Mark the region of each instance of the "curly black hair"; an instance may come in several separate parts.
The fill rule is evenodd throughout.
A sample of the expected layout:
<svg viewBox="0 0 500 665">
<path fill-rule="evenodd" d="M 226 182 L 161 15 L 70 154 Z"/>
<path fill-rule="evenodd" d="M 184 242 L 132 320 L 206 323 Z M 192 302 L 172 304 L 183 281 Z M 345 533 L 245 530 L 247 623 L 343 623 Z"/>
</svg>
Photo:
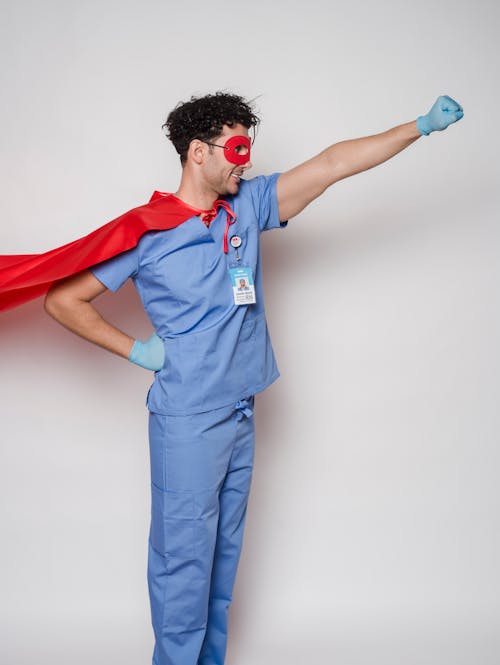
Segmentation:
<svg viewBox="0 0 500 665">
<path fill-rule="evenodd" d="M 260 123 L 260 119 L 254 112 L 249 102 L 237 95 L 220 91 L 200 97 L 192 97 L 188 102 L 179 102 L 168 116 L 166 122 L 162 125 L 180 157 L 181 164 L 185 164 L 190 143 L 195 138 L 205 141 L 209 141 L 221 134 L 223 129 L 223 125 L 233 126 L 235 124 L 241 124 L 247 128 L 255 127 Z"/>
</svg>

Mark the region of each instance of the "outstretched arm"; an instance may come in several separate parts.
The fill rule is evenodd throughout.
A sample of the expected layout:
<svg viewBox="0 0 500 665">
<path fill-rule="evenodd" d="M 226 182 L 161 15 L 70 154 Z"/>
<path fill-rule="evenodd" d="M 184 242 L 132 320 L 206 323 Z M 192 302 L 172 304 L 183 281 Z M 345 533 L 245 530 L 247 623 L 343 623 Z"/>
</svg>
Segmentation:
<svg viewBox="0 0 500 665">
<path fill-rule="evenodd" d="M 379 134 L 340 142 L 330 146 L 314 157 L 294 168 L 280 175 L 277 182 L 277 195 L 281 222 L 285 221 L 298 214 L 312 201 L 323 193 L 329 186 L 338 181 L 371 168 L 386 161 L 406 148 L 424 134 L 445 129 L 448 125 L 460 119 L 463 115 L 463 108 L 448 96 L 440 96 L 426 116 L 418 116 L 417 120 L 400 125 Z"/>
</svg>

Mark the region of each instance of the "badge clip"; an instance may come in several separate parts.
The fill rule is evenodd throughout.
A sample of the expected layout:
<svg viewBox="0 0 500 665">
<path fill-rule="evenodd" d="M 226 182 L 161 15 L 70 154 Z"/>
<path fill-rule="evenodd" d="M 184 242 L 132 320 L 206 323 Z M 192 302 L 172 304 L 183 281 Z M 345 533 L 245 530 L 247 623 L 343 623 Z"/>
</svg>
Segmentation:
<svg viewBox="0 0 500 665">
<path fill-rule="evenodd" d="M 236 257 L 236 261 L 240 261 L 240 258 L 238 250 L 242 243 L 242 241 L 241 237 L 237 235 L 233 235 L 230 239 L 230 243 L 231 245 L 235 250 Z"/>
</svg>

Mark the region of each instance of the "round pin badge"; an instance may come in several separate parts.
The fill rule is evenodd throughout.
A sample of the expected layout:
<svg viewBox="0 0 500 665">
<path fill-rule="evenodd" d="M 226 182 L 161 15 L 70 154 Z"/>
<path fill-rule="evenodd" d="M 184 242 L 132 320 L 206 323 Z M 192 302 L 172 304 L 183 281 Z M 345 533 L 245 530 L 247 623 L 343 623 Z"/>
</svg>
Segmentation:
<svg viewBox="0 0 500 665">
<path fill-rule="evenodd" d="M 232 235 L 230 239 L 230 243 L 233 248 L 237 248 L 241 246 L 242 242 L 241 237 L 240 237 L 237 235 Z"/>
</svg>

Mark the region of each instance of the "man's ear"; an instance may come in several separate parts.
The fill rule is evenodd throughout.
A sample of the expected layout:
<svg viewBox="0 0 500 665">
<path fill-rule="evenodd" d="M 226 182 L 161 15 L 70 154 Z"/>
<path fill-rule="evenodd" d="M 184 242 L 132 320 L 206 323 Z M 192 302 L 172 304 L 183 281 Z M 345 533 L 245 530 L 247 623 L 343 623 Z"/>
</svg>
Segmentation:
<svg viewBox="0 0 500 665">
<path fill-rule="evenodd" d="M 188 151 L 188 157 L 197 164 L 201 164 L 205 161 L 208 145 L 202 141 L 198 139 L 193 139 L 190 143 Z"/>
</svg>

